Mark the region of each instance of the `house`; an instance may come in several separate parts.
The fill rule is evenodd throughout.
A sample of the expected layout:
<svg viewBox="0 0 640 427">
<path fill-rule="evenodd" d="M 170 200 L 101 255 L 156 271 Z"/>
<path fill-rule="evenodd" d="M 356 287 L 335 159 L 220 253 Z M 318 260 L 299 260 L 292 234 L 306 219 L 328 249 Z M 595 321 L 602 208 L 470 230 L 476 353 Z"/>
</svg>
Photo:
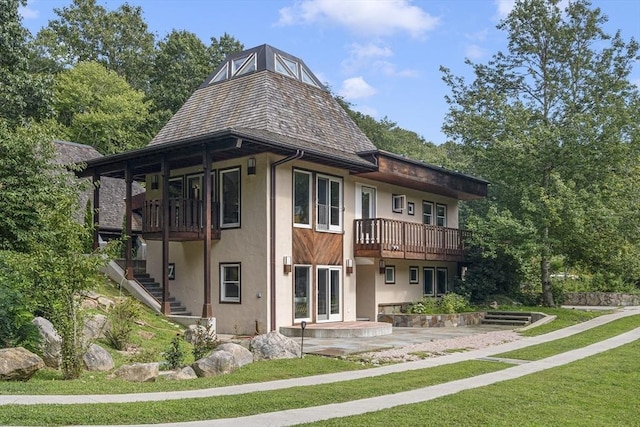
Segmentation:
<svg viewBox="0 0 640 427">
<path fill-rule="evenodd" d="M 90 160 L 82 174 L 98 181 L 104 177 L 124 178 L 127 183 L 144 182 L 146 189 L 142 233 L 148 244 L 147 271 L 162 284 L 161 312 L 171 314 L 170 297 L 178 298 L 191 312 L 216 318 L 218 333 L 260 333 L 302 323 L 343 322 L 365 319 L 375 320 L 380 307 L 390 303 L 405 302 L 449 292 L 464 260 L 464 230 L 458 229 L 458 200 L 485 198 L 488 182 L 376 149 L 301 59 L 266 44 L 231 56 L 211 74 L 145 148 Z M 127 276 L 133 280 L 134 272 L 128 263 Z M 127 186 L 127 205 L 131 199 L 131 185 Z"/>
</svg>

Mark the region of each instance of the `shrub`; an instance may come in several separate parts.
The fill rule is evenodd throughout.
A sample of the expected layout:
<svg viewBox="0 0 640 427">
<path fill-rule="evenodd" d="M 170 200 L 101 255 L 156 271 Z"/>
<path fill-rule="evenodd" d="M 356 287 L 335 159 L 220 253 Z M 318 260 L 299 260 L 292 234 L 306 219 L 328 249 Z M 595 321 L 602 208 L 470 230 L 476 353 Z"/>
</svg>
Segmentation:
<svg viewBox="0 0 640 427">
<path fill-rule="evenodd" d="M 421 300 L 413 303 L 407 308 L 407 313 L 412 314 L 439 314 L 437 313 L 451 314 L 472 311 L 469 301 L 465 296 L 454 293 L 449 293 L 438 299 L 431 297 L 425 297 Z"/>
<path fill-rule="evenodd" d="M 165 360 L 162 364 L 163 368 L 173 370 L 181 367 L 184 363 L 185 358 L 185 354 L 182 345 L 182 340 L 179 333 L 172 340 L 170 346 L 163 354 Z"/>
<path fill-rule="evenodd" d="M 204 321 L 198 320 L 194 339 L 192 352 L 195 360 L 198 360 L 204 357 L 217 346 L 216 334 L 213 330 L 213 326 L 209 321 L 205 320 Z"/>
<path fill-rule="evenodd" d="M 118 350 L 124 350 L 131 336 L 134 326 L 134 322 L 140 315 L 140 308 L 139 303 L 131 298 L 125 298 L 116 303 L 114 307 L 109 311 L 108 316 L 110 323 L 110 327 L 104 334 L 112 347 Z"/>
</svg>

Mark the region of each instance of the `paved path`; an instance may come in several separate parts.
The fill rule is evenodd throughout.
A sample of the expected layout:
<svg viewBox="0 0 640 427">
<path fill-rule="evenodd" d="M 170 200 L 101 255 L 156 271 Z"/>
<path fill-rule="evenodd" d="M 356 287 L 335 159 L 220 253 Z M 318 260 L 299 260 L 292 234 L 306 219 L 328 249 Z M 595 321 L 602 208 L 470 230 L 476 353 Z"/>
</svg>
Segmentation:
<svg viewBox="0 0 640 427">
<path fill-rule="evenodd" d="M 156 393 L 105 395 L 98 395 L 0 396 L 0 405 L 15 404 L 29 405 L 46 403 L 52 404 L 105 403 L 170 400 L 240 394 L 261 391 L 275 390 L 297 386 L 313 385 L 371 377 L 410 370 L 420 369 L 488 357 L 492 355 L 570 336 L 626 316 L 640 314 L 640 307 L 628 307 L 615 313 L 598 317 L 589 321 L 543 335 L 528 338 L 483 349 L 451 354 L 446 356 L 358 371 L 353 371 L 293 379 L 198 390 Z M 159 426 L 179 425 L 187 427 L 235 425 L 234 427 L 259 425 L 263 426 L 290 425 L 358 414 L 384 409 L 403 404 L 422 402 L 457 392 L 519 377 L 569 363 L 640 339 L 640 327 L 632 331 L 592 345 L 537 361 L 505 369 L 501 371 L 437 385 L 417 390 L 355 401 L 309 408 L 303 408 L 239 418 L 165 424 Z"/>
</svg>

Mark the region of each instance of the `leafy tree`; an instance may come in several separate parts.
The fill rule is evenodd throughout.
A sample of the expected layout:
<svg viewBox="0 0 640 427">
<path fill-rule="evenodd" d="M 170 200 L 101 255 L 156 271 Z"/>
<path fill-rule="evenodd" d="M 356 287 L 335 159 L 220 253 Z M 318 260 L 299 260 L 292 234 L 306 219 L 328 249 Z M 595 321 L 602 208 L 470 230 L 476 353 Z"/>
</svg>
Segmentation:
<svg viewBox="0 0 640 427">
<path fill-rule="evenodd" d="M 29 61 L 30 53 L 27 41 L 30 36 L 29 32 L 22 26 L 21 18 L 18 12 L 18 6 L 27 4 L 25 0 L 0 0 L 0 119 L 4 119 L 12 126 L 18 125 L 27 118 L 44 118 L 50 113 L 50 100 L 49 79 L 42 75 L 32 74 L 29 70 Z"/>
<path fill-rule="evenodd" d="M 111 154 L 144 146 L 149 139 L 147 133 L 143 130 L 149 116 L 150 102 L 146 101 L 143 93 L 134 89 L 121 77 L 97 63 L 83 62 L 57 76 L 54 87 L 56 98 L 54 105 L 59 123 L 67 127 L 66 136 L 69 140 L 93 146 L 103 154 Z"/>
<path fill-rule="evenodd" d="M 109 70 L 114 71 L 128 82 L 134 89 L 147 91 L 154 50 L 154 35 L 148 31 L 148 26 L 142 16 L 142 9 L 125 3 L 113 11 L 108 11 L 93 0 L 73 0 L 71 6 L 53 9 L 59 18 L 49 21 L 48 26 L 38 33 L 35 43 L 40 53 L 43 68 L 60 71 L 82 62 L 91 61 L 99 62 Z"/>
<path fill-rule="evenodd" d="M 211 36 L 210 45 L 207 49 L 209 57 L 209 66 L 211 71 L 219 66 L 225 59 L 229 55 L 240 52 L 244 50 L 244 45 L 234 37 L 225 32 L 219 39 Z"/>
<path fill-rule="evenodd" d="M 539 260 L 544 305 L 554 305 L 550 273 L 550 261 L 553 254 L 566 255 L 569 262 L 590 264 L 593 268 L 628 269 L 636 278 L 640 276 L 639 253 L 639 219 L 633 206 L 637 197 L 639 125 L 638 90 L 628 81 L 632 65 L 637 58 L 638 44 L 634 39 L 626 43 L 618 33 L 611 37 L 601 30 L 606 18 L 585 0 L 570 1 L 563 13 L 556 0 L 524 0 L 517 3 L 509 16 L 497 26 L 508 33 L 508 51 L 496 53 L 487 65 L 468 62 L 476 77 L 470 86 L 443 67 L 444 78 L 453 93 L 447 97 L 450 108 L 444 127 L 445 132 L 464 146 L 477 173 L 492 182 L 496 216 L 513 218 L 525 228 L 533 227 L 535 232 L 527 243 L 535 245 Z"/>
<path fill-rule="evenodd" d="M 195 34 L 185 31 L 174 30 L 158 43 L 154 66 L 151 74 L 150 95 L 154 102 L 155 108 L 159 110 L 168 110 L 172 113 L 176 112 L 193 92 L 204 80 L 210 71 L 207 48 Z"/>
</svg>

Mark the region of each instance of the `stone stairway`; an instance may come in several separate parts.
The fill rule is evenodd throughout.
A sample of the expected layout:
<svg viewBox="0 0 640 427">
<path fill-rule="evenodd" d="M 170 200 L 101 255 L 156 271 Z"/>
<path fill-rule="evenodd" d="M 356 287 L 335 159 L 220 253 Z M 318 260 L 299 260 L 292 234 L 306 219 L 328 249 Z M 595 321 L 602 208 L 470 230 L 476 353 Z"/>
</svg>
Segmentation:
<svg viewBox="0 0 640 427">
<path fill-rule="evenodd" d="M 529 325 L 532 321 L 532 313 L 527 312 L 509 311 L 499 311 L 488 311 L 481 321 L 482 324 L 516 326 L 523 327 Z"/>
<path fill-rule="evenodd" d="M 135 272 L 134 275 L 135 280 L 151 295 L 159 302 L 162 302 L 163 291 L 161 285 L 152 277 L 147 273 L 139 272 Z M 187 311 L 185 307 L 174 297 L 170 296 L 168 301 L 170 302 L 171 315 L 184 316 L 191 316 L 191 313 Z"/>
</svg>

